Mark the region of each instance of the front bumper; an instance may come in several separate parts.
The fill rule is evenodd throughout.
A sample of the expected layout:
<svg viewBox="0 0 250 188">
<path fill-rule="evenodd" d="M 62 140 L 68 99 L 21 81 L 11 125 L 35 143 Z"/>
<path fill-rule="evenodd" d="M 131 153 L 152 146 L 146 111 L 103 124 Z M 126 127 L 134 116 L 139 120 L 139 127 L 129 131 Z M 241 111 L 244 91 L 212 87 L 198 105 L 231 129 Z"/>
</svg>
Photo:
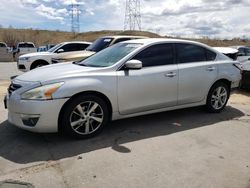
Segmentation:
<svg viewBox="0 0 250 188">
<path fill-rule="evenodd" d="M 44 101 L 25 100 L 15 99 L 15 98 L 11 96 L 10 99 L 8 96 L 6 99 L 8 110 L 8 121 L 12 124 L 18 127 L 29 131 L 36 132 L 47 133 L 58 132 L 58 119 L 60 111 L 65 103 L 68 99 L 59 99 Z M 38 121 L 36 122 L 35 126 L 31 126 L 24 123 L 28 121 L 23 121 L 24 116 L 25 118 L 30 117 L 38 117 Z"/>
<path fill-rule="evenodd" d="M 23 60 L 17 60 L 17 66 L 18 70 L 19 70 L 23 72 L 27 72 L 29 69 L 28 65 L 31 63 Z"/>
</svg>

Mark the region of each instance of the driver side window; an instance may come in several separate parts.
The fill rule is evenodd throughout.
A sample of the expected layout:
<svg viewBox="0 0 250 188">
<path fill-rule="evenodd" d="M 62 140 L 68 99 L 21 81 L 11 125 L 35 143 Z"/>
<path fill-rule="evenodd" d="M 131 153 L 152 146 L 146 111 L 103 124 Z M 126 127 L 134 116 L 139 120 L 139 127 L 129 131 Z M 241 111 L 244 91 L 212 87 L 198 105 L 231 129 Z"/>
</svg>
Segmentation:
<svg viewBox="0 0 250 188">
<path fill-rule="evenodd" d="M 174 60 L 173 45 L 171 44 L 157 44 L 152 46 L 151 46 L 142 51 L 132 59 L 139 60 L 142 62 L 143 67 L 160 66 L 165 65 L 174 64 Z"/>
</svg>

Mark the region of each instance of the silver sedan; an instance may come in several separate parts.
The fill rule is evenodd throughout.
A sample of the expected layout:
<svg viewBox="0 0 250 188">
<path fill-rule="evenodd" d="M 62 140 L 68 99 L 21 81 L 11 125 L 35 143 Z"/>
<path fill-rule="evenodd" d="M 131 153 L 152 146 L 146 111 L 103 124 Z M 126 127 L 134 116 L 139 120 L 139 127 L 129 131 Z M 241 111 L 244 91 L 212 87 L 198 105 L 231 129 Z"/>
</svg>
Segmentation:
<svg viewBox="0 0 250 188">
<path fill-rule="evenodd" d="M 227 103 L 232 88 L 237 88 L 241 79 L 241 69 L 237 62 L 231 60 L 226 56 L 203 44 L 191 41 L 168 39 L 141 39 L 119 43 L 100 52 L 83 61 L 79 62 L 51 65 L 28 72 L 14 79 L 11 84 L 6 99 L 6 105 L 9 111 L 8 120 L 13 124 L 24 129 L 35 132 L 54 132 L 61 131 L 75 137 L 86 138 L 93 136 L 100 132 L 110 120 L 114 120 L 170 110 L 205 105 L 210 112 L 219 112 L 223 110 Z"/>
</svg>

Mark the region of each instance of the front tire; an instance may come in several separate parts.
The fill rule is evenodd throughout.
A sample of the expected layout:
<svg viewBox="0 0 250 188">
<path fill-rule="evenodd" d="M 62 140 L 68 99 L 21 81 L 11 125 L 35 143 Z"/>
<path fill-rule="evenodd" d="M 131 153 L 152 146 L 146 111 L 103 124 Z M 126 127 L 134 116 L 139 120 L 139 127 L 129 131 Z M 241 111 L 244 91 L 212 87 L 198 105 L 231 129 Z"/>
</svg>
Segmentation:
<svg viewBox="0 0 250 188">
<path fill-rule="evenodd" d="M 103 99 L 97 96 L 91 95 L 84 95 L 82 96 L 78 96 L 74 98 L 63 108 L 62 113 L 59 120 L 60 125 L 60 129 L 65 133 L 75 138 L 81 138 L 79 139 L 89 138 L 99 134 L 108 122 L 109 120 L 109 113 L 107 105 Z"/>
<path fill-rule="evenodd" d="M 214 84 L 210 90 L 208 95 L 207 100 L 206 106 L 208 111 L 214 113 L 218 113 L 222 111 L 225 107 L 226 106 L 230 95 L 230 91 L 228 85 L 222 82 L 217 82 L 219 83 Z"/>
</svg>

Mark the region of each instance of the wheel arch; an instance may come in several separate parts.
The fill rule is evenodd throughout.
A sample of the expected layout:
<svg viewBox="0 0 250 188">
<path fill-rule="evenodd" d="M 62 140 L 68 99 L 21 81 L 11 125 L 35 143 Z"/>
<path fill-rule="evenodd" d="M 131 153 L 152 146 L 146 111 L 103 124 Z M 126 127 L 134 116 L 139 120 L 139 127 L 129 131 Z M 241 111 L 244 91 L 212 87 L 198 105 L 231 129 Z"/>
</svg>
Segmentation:
<svg viewBox="0 0 250 188">
<path fill-rule="evenodd" d="M 108 97 L 104 94 L 100 92 L 96 91 L 85 91 L 75 94 L 72 96 L 70 98 L 62 107 L 59 114 L 58 119 L 58 127 L 59 133 L 62 129 L 62 127 L 60 127 L 60 120 L 63 113 L 64 108 L 75 98 L 79 96 L 86 95 L 92 95 L 97 96 L 104 100 L 107 105 L 109 113 L 109 120 L 113 119 L 112 118 L 112 114 L 113 110 L 111 102 Z"/>
<path fill-rule="evenodd" d="M 35 66 L 39 64 L 48 65 L 49 65 L 49 62 L 45 60 L 41 59 L 37 59 L 39 60 L 35 60 L 34 63 L 33 61 L 30 67 L 30 70 L 34 69 Z"/>
<path fill-rule="evenodd" d="M 228 87 L 228 88 L 230 92 L 231 88 L 232 81 L 229 80 L 225 78 L 220 78 L 222 79 L 219 79 L 213 83 L 209 90 L 216 84 L 220 82 L 225 83 Z"/>
<path fill-rule="evenodd" d="M 233 83 L 229 80 L 225 78 L 221 78 L 221 79 L 216 80 L 210 87 L 207 92 L 206 96 L 205 101 L 207 101 L 208 95 L 210 91 L 214 85 L 221 82 L 226 84 L 228 87 L 230 93 L 231 89 L 231 85 Z"/>
</svg>

